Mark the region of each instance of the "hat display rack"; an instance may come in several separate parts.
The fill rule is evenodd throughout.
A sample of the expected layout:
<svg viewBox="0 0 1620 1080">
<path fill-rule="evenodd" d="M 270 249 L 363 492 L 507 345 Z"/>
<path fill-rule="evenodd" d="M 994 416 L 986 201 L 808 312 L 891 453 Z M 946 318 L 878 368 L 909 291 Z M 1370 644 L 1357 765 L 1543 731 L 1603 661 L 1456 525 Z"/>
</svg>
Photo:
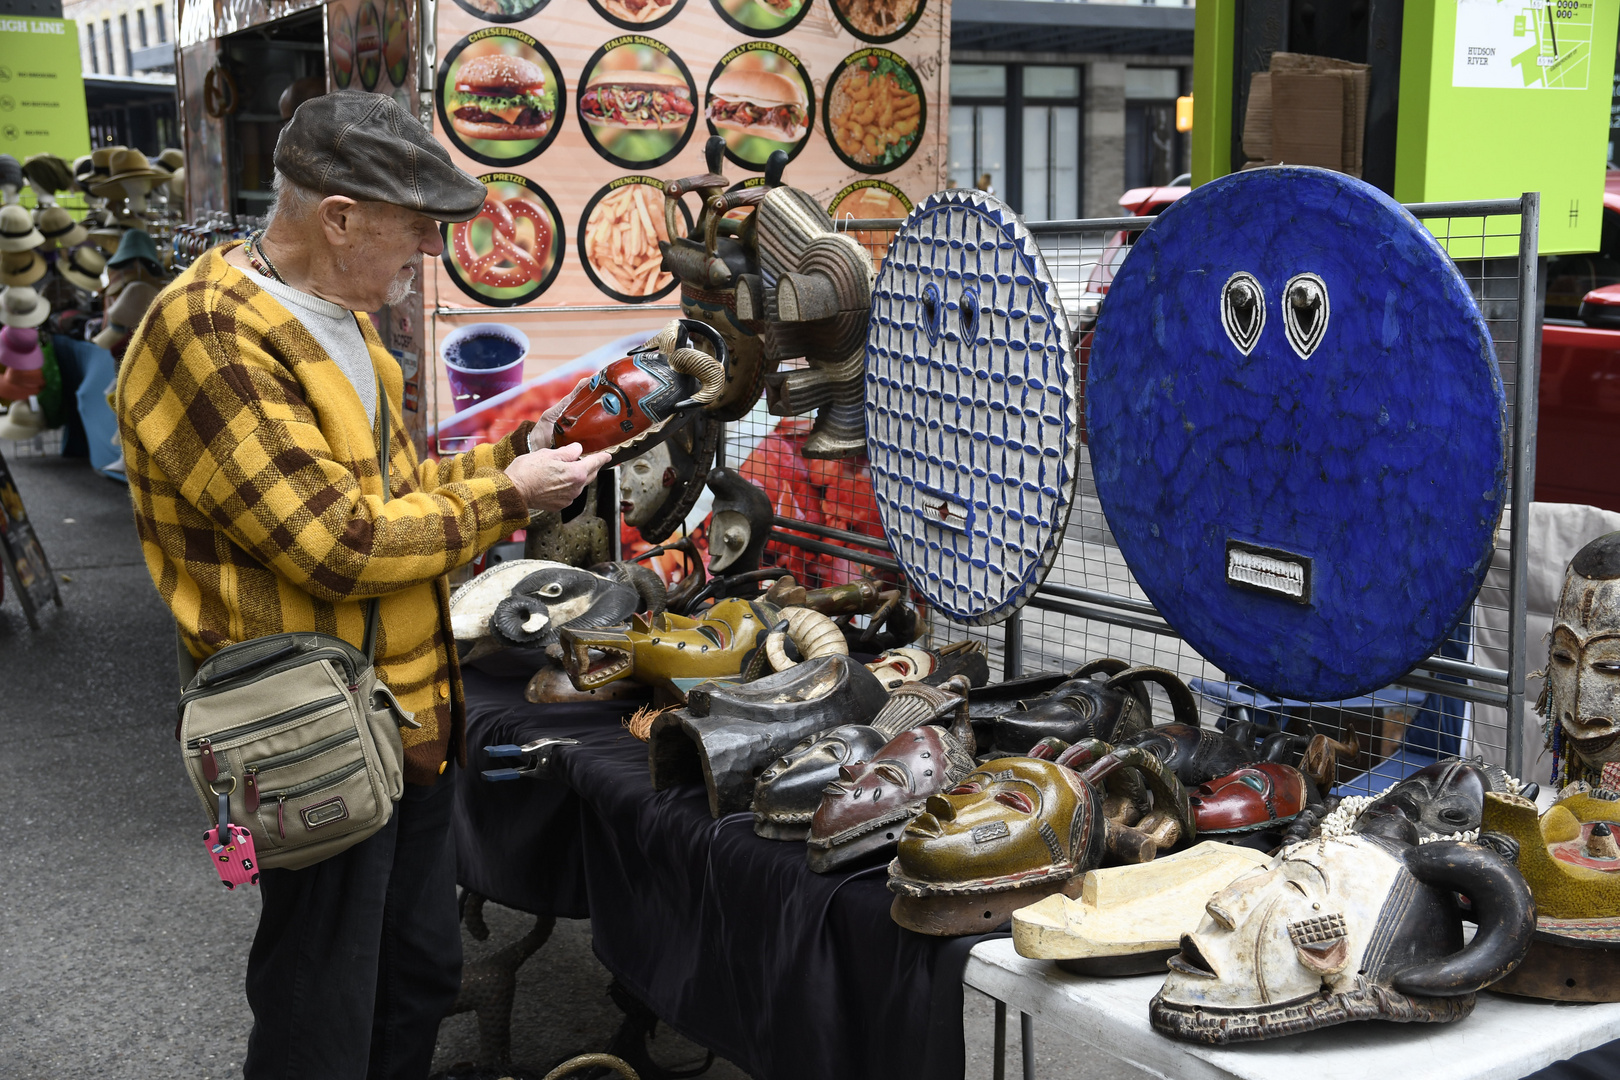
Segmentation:
<svg viewBox="0 0 1620 1080">
<path fill-rule="evenodd" d="M 174 148 L 150 160 L 140 150 L 117 146 L 100 148 L 71 162 L 55 155 L 39 152 L 22 160 L 0 153 L 0 376 L 0 399 L 11 403 L 0 417 L 0 439 L 27 440 L 41 433 L 46 425 L 36 397 L 46 381 L 50 366 L 42 334 L 57 333 L 87 338 L 119 355 L 129 334 L 168 277 L 175 212 L 183 197 L 183 154 Z"/>
</svg>

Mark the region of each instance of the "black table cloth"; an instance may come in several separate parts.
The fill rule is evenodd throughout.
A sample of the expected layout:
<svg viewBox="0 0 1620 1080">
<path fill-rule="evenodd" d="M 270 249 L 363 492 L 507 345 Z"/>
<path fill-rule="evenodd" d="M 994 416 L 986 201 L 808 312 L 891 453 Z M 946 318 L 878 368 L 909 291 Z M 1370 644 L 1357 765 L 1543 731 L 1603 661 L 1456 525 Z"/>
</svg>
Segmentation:
<svg viewBox="0 0 1620 1080">
<path fill-rule="evenodd" d="M 544 707 L 523 702 L 521 681 L 466 674 L 469 768 L 458 791 L 457 833 L 460 882 L 502 904 L 538 914 L 591 918 L 594 951 L 613 975 L 672 1028 L 738 1065 L 757 1080 L 811 1080 L 907 1077 L 956 1080 L 964 1074 L 961 976 L 969 948 L 985 936 L 950 939 L 918 935 L 893 924 L 883 865 L 824 875 L 809 872 L 803 844 L 760 839 L 746 813 L 713 821 L 701 784 L 652 791 L 646 749 L 621 723 L 638 702 Z M 546 734 L 581 740 L 559 752 L 559 781 L 484 782 L 478 771 L 491 766 L 482 746 L 531 740 Z"/>
</svg>

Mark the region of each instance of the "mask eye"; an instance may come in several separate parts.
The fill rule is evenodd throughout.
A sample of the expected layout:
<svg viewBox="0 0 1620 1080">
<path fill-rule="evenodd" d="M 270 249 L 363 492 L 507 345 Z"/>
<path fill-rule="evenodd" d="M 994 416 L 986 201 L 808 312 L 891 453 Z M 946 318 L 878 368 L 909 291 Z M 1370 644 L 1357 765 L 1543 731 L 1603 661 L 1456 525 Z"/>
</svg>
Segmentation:
<svg viewBox="0 0 1620 1080">
<path fill-rule="evenodd" d="M 563 591 L 563 586 L 559 583 L 553 582 L 545 585 L 539 591 L 540 596 L 549 598 L 553 598 L 561 595 Z"/>
<path fill-rule="evenodd" d="M 1023 814 L 1032 814 L 1034 810 L 1033 802 L 1023 792 L 1008 790 L 1004 790 L 994 795 L 995 801 L 1016 811 Z"/>
<path fill-rule="evenodd" d="M 1240 776 L 1240 782 L 1244 785 L 1259 793 L 1264 793 L 1266 785 L 1261 777 L 1253 775 Z"/>
<path fill-rule="evenodd" d="M 1248 355 L 1257 343 L 1265 322 L 1265 310 L 1264 293 L 1257 279 L 1247 272 L 1237 272 L 1230 277 L 1223 288 L 1221 298 L 1221 318 L 1226 334 L 1242 354 Z"/>
<path fill-rule="evenodd" d="M 1603 674 L 1620 674 L 1620 662 L 1614 661 L 1599 661 L 1593 663 L 1591 666 L 1594 671 Z"/>
<path fill-rule="evenodd" d="M 980 317 L 979 300 L 975 289 L 969 288 L 964 291 L 959 303 L 959 312 L 963 334 L 963 342 L 970 345 L 977 340 Z"/>
<path fill-rule="evenodd" d="M 965 782 L 950 790 L 947 794 L 956 795 L 969 795 L 978 793 L 982 790 L 982 786 L 976 782 Z"/>
<path fill-rule="evenodd" d="M 601 399 L 602 408 L 611 415 L 617 415 L 621 409 L 621 404 L 618 395 L 608 391 Z"/>
<path fill-rule="evenodd" d="M 1574 663 L 1576 658 L 1571 652 L 1561 649 L 1553 650 L 1552 657 L 1555 662 L 1561 665 L 1570 665 Z"/>
<path fill-rule="evenodd" d="M 921 301 L 922 328 L 930 343 L 937 344 L 940 332 L 942 304 L 938 288 L 934 283 L 928 283 L 923 290 Z"/>
<path fill-rule="evenodd" d="M 1283 302 L 1283 320 L 1289 344 L 1302 359 L 1308 358 L 1322 341 L 1329 318 L 1329 303 L 1327 289 L 1323 280 L 1314 274 L 1304 273 L 1291 278 L 1285 288 Z"/>
</svg>

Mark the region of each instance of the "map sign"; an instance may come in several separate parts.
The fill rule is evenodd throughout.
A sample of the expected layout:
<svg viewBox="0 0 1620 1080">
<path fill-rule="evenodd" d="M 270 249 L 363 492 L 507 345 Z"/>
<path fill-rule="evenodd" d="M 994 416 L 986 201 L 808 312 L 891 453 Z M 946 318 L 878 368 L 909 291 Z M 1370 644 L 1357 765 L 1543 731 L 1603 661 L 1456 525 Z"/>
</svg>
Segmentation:
<svg viewBox="0 0 1620 1080">
<path fill-rule="evenodd" d="M 1457 87 L 1560 89 L 1585 90 L 1592 78 L 1596 0 L 1457 0 L 1452 86 Z M 1611 58 L 1604 49 L 1605 66 Z"/>
</svg>

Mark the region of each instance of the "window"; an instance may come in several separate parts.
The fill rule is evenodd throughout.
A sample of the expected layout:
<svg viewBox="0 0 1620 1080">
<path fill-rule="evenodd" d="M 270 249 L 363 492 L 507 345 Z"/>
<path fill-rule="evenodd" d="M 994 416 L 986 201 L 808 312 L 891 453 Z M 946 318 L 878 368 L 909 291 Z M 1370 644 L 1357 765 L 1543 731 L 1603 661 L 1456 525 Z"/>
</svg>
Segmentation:
<svg viewBox="0 0 1620 1080">
<path fill-rule="evenodd" d="M 103 19 L 102 23 L 104 46 L 107 62 L 107 74 L 116 74 L 115 53 L 110 19 Z"/>
<path fill-rule="evenodd" d="M 1023 68 L 1023 179 L 1021 212 L 1030 220 L 1059 220 L 1079 218 L 1081 129 L 1079 68 L 1070 67 L 1028 66 Z"/>
<path fill-rule="evenodd" d="M 164 7 L 162 3 L 153 5 L 153 19 L 158 44 L 167 44 L 166 22 L 164 16 Z"/>
<path fill-rule="evenodd" d="M 1080 213 L 1081 159 L 1081 75 L 1076 66 L 959 64 L 951 68 L 951 118 L 948 177 L 950 186 L 988 189 L 1032 221 L 1079 217 Z"/>
<path fill-rule="evenodd" d="M 147 31 L 146 14 L 144 9 L 136 11 L 137 29 L 139 45 L 143 49 L 147 48 L 149 43 Z"/>
<path fill-rule="evenodd" d="M 128 14 L 120 14 L 119 19 L 122 44 L 125 63 L 125 73 L 130 75 L 134 72 Z"/>
<path fill-rule="evenodd" d="M 1167 185 L 1181 172 L 1184 158 L 1183 141 L 1175 130 L 1175 100 L 1180 88 L 1180 71 L 1174 68 L 1126 68 L 1126 151 L 1125 172 L 1126 188 Z"/>
<path fill-rule="evenodd" d="M 86 25 L 83 31 L 88 50 L 88 56 L 90 68 L 93 74 L 99 74 L 100 70 L 96 45 L 95 28 L 93 22 Z"/>
</svg>

